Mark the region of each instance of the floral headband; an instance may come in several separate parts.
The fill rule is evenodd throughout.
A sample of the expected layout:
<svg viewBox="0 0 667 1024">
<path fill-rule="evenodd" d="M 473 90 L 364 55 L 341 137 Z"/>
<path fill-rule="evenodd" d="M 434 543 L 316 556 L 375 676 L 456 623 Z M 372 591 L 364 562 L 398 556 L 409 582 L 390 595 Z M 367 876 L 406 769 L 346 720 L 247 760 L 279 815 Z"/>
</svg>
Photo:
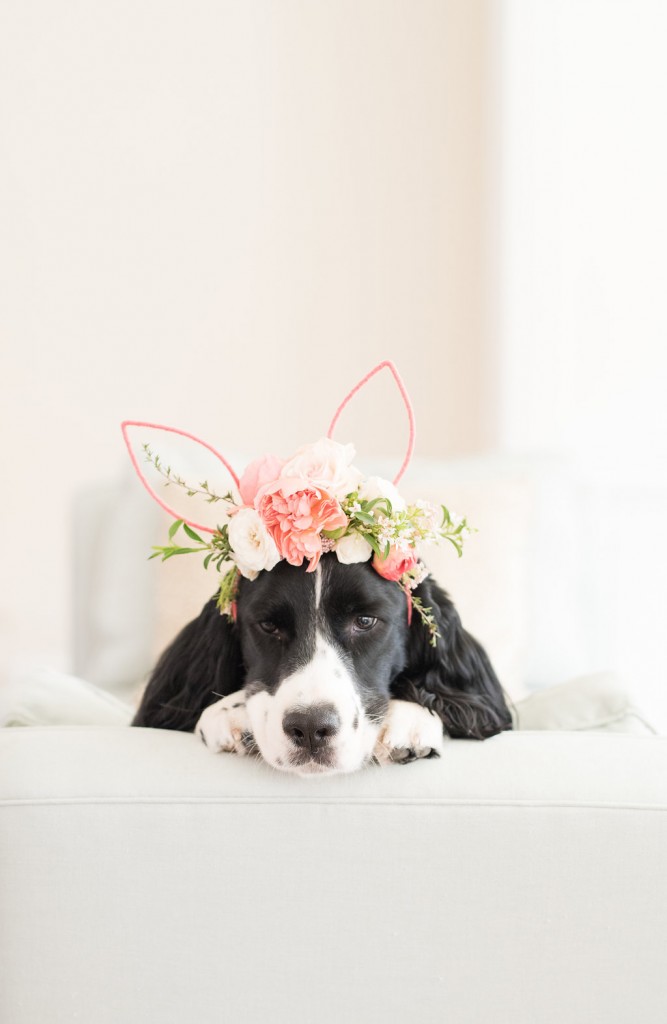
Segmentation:
<svg viewBox="0 0 667 1024">
<path fill-rule="evenodd" d="M 270 571 L 282 559 L 297 567 L 307 561 L 306 572 L 314 572 L 323 553 L 334 552 L 342 564 L 371 561 L 377 574 L 398 584 L 407 594 L 409 619 L 415 609 L 431 634 L 431 643 L 435 645 L 439 633 L 431 609 L 425 608 L 413 591 L 429 574 L 419 555 L 421 544 L 451 542 L 460 557 L 464 540 L 471 533 L 465 519 L 421 500 L 407 505 L 396 488 L 412 457 L 415 434 L 414 415 L 406 389 L 392 361 L 384 361 L 371 370 L 348 394 L 334 415 L 326 437 L 302 447 L 287 461 L 268 454 L 250 463 L 239 479 L 225 458 L 209 445 L 183 430 L 137 421 L 124 421 L 122 431 L 134 467 L 151 496 L 175 519 L 169 531 L 169 546 L 155 546 L 151 558 L 197 553 L 204 555 L 204 568 L 212 566 L 222 575 L 216 601 L 221 612 L 235 617 L 235 595 L 240 575 L 252 580 L 263 570 Z M 338 419 L 348 403 L 367 382 L 385 367 L 392 373 L 409 417 L 409 443 L 401 468 L 392 482 L 378 477 L 365 477 L 352 465 L 356 453 L 352 444 L 341 444 L 332 438 Z M 144 463 L 150 463 L 165 487 L 176 487 L 191 498 L 197 496 L 209 504 L 220 504 L 218 525 L 211 527 L 180 515 L 159 496 L 142 469 L 130 435 L 131 430 L 157 431 L 189 440 L 220 462 L 234 482 L 234 488 L 219 496 L 205 480 L 194 486 L 172 470 L 144 439 L 140 445 Z M 176 542 L 176 534 L 182 529 L 189 541 L 185 546 Z"/>
</svg>

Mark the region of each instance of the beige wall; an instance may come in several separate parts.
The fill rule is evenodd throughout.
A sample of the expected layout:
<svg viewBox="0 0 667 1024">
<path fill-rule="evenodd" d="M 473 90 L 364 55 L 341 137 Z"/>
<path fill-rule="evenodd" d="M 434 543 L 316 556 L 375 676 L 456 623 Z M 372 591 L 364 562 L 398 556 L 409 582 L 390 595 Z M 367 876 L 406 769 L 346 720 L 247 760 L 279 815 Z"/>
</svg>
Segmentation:
<svg viewBox="0 0 667 1024">
<path fill-rule="evenodd" d="M 395 358 L 413 395 L 418 417 L 418 455 L 446 455 L 482 449 L 495 431 L 489 390 L 493 367 L 485 330 L 487 303 L 485 216 L 487 156 L 486 4 L 482 2 L 257 2 L 66 4 L 19 0 L 6 4 L 0 46 L 3 105 L 0 117 L 0 274 L 3 286 L 1 403 L 4 457 L 2 506 L 6 549 L 0 610 L 4 664 L 32 656 L 66 666 L 69 637 L 69 517 L 74 493 L 87 482 L 113 476 L 125 464 L 118 424 L 126 416 L 182 425 L 225 449 L 284 452 L 324 432 L 336 402 L 356 379 L 382 357 Z M 402 446 L 404 420 L 376 415 L 383 387 L 377 384 L 374 407 L 351 414 L 343 429 L 367 452 L 393 453 Z"/>
</svg>

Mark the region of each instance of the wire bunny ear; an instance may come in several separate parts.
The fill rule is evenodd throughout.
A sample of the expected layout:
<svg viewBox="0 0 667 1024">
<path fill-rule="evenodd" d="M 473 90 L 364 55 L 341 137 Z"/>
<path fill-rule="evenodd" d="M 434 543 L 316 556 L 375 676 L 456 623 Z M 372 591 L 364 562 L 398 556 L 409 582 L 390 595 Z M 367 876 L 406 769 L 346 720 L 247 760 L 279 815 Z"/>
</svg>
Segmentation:
<svg viewBox="0 0 667 1024">
<path fill-rule="evenodd" d="M 126 420 L 121 425 L 123 435 L 133 466 L 145 488 L 157 503 L 170 515 L 177 520 L 181 520 L 195 529 L 212 534 L 216 532 L 215 528 L 196 522 L 186 517 L 171 507 L 160 497 L 151 484 L 141 467 L 130 436 L 130 429 L 135 428 L 162 432 L 184 438 L 212 454 L 218 462 L 222 464 L 231 477 L 237 489 L 239 485 L 239 479 L 235 472 L 225 458 L 212 446 L 191 434 L 178 429 L 162 425 L 139 421 Z M 171 472 L 168 466 L 159 470 L 168 479 Z M 202 487 L 202 494 L 206 500 L 211 501 L 210 497 L 206 497 L 206 489 Z M 148 458 L 152 463 L 156 465 L 153 459 Z M 176 482 L 174 474 L 172 482 Z"/>
<path fill-rule="evenodd" d="M 398 483 L 405 472 L 411 460 L 414 448 L 415 438 L 415 422 L 413 409 L 407 391 L 395 365 L 391 360 L 385 360 L 373 368 L 347 395 L 336 411 L 326 436 L 331 439 L 339 418 L 341 414 L 350 401 L 368 381 L 385 368 L 389 369 L 394 378 L 408 415 L 409 433 L 408 447 L 402 464 L 393 481 L 394 485 Z"/>
</svg>

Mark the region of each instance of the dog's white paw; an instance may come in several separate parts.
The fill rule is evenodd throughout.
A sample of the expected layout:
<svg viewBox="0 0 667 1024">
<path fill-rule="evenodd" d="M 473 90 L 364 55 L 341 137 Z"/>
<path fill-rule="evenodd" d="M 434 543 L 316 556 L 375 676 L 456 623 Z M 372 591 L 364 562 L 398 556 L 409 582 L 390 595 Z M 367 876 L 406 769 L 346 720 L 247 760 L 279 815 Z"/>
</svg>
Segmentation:
<svg viewBox="0 0 667 1024">
<path fill-rule="evenodd" d="M 443 748 L 443 726 L 439 717 L 425 708 L 413 702 L 398 700 L 390 700 L 388 712 L 381 727 L 374 750 L 374 758 L 383 765 L 392 762 L 407 763 L 416 759 L 436 757 L 440 756 Z"/>
<path fill-rule="evenodd" d="M 238 691 L 221 699 L 204 710 L 195 728 L 195 733 L 212 753 L 227 752 L 234 752 L 240 755 L 252 752 L 255 746 L 246 707 L 244 691 Z"/>
</svg>

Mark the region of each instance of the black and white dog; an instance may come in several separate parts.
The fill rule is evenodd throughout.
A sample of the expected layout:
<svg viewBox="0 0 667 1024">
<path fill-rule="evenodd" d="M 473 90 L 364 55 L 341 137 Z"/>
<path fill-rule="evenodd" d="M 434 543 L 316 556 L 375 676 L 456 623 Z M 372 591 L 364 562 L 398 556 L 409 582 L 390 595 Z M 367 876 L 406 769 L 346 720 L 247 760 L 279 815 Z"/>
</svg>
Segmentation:
<svg viewBox="0 0 667 1024">
<path fill-rule="evenodd" d="M 258 752 L 273 768 L 302 775 L 353 771 L 370 762 L 406 761 L 440 755 L 444 734 L 454 738 L 484 739 L 512 727 L 512 719 L 500 685 L 484 649 L 462 627 L 458 614 L 446 593 L 428 578 L 414 591 L 425 607 L 431 607 L 440 635 L 434 647 L 419 614 L 408 624 L 406 596 L 398 585 L 381 577 L 368 562 L 343 566 L 334 554 L 325 555 L 312 573 L 283 561 L 252 581 L 241 578 L 237 594 L 236 621 L 221 615 L 212 599 L 163 654 L 148 683 L 133 725 L 196 732 L 211 751 Z"/>
</svg>

